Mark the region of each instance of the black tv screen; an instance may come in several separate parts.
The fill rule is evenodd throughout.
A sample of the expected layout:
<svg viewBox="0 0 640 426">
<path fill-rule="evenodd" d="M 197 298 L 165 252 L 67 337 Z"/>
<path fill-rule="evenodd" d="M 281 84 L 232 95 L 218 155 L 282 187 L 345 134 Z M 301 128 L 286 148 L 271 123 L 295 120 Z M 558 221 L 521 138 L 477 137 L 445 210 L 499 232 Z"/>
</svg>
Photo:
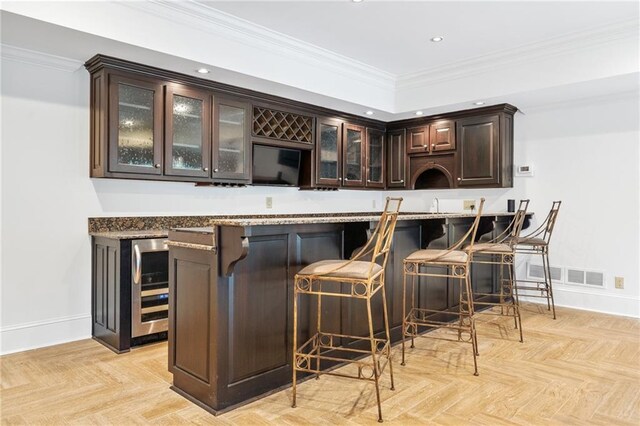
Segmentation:
<svg viewBox="0 0 640 426">
<path fill-rule="evenodd" d="M 259 145 L 253 145 L 253 171 L 252 178 L 253 184 L 258 185 L 298 186 L 301 155 L 301 151 L 299 150 Z"/>
</svg>

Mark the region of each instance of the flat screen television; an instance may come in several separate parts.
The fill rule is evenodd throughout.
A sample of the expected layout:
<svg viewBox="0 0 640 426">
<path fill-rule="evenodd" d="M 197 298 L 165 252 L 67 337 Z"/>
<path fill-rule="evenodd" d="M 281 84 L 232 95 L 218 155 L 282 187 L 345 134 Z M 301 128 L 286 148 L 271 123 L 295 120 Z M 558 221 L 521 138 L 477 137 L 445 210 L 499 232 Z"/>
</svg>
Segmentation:
<svg viewBox="0 0 640 426">
<path fill-rule="evenodd" d="M 300 150 L 259 145 L 253 145 L 253 160 L 252 181 L 254 185 L 298 186 L 299 181 L 301 154 Z"/>
</svg>

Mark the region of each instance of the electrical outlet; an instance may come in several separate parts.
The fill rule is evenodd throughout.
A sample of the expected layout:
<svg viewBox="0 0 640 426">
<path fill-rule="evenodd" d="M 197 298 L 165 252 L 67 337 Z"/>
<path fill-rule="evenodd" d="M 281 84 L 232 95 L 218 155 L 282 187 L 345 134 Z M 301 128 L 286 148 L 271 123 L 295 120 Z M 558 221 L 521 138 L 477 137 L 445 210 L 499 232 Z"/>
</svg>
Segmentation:
<svg viewBox="0 0 640 426">
<path fill-rule="evenodd" d="M 624 289 L 624 277 L 615 277 L 615 288 L 618 289 Z"/>
<path fill-rule="evenodd" d="M 373 200 L 372 204 L 372 208 L 375 209 L 376 207 L 376 200 Z"/>
<path fill-rule="evenodd" d="M 475 200 L 464 200 L 463 205 L 463 209 L 466 210 L 474 211 L 476 202 Z"/>
<path fill-rule="evenodd" d="M 267 209 L 271 209 L 273 206 L 273 201 L 272 197 L 266 197 L 266 207 Z"/>
</svg>

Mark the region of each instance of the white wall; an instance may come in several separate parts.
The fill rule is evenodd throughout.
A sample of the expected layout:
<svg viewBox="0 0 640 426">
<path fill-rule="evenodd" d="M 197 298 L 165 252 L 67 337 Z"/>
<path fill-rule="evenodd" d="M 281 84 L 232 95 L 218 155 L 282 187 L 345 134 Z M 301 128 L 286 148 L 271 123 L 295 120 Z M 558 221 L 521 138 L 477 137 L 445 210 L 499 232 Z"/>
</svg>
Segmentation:
<svg viewBox="0 0 640 426">
<path fill-rule="evenodd" d="M 2 58 L 2 126 L 1 185 L 2 191 L 1 252 L 0 352 L 5 353 L 90 337 L 90 239 L 87 233 L 87 218 L 93 216 L 358 211 L 379 209 L 384 193 L 359 191 L 307 192 L 289 188 L 254 187 L 241 189 L 197 188 L 189 184 L 109 180 L 91 180 L 88 176 L 88 74 L 83 70 L 69 72 Z M 607 273 L 607 285 L 611 288 L 613 274 L 626 278 L 626 290 L 607 289 L 595 296 L 582 288 L 558 289 L 558 300 L 561 304 L 638 316 L 638 111 L 636 97 L 593 102 L 586 105 L 560 107 L 516 116 L 516 162 L 535 164 L 537 176 L 527 179 L 517 177 L 514 189 L 403 192 L 406 202 L 403 210 L 428 210 L 433 197 L 447 198 L 488 197 L 488 210 L 504 210 L 507 198 L 531 197 L 532 209 L 541 216 L 556 197 L 564 201 L 552 250 L 552 263 L 603 270 Z M 264 196 L 273 196 L 274 209 L 266 210 Z"/>
</svg>

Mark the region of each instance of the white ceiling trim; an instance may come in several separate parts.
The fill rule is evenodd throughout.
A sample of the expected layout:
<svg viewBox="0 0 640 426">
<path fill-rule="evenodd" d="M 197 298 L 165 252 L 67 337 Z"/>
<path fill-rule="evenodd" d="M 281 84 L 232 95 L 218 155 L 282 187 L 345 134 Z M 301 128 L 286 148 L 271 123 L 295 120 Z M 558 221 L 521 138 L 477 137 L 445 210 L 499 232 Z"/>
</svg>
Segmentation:
<svg viewBox="0 0 640 426">
<path fill-rule="evenodd" d="M 301 62 L 305 62 L 317 68 L 324 69 L 370 85 L 388 90 L 395 90 L 395 75 L 331 51 L 280 33 L 197 2 L 187 1 L 152 0 L 147 2 L 118 1 L 122 5 L 135 8 L 146 13 L 151 13 L 172 22 L 182 24 L 209 33 L 229 39 Z"/>
<path fill-rule="evenodd" d="M 5 44 L 0 44 L 0 55 L 3 60 L 8 60 L 35 65 L 47 68 L 70 72 L 75 72 L 83 66 L 83 62 L 58 56 L 48 54 L 41 52 L 20 48 Z"/>
<path fill-rule="evenodd" d="M 396 85 L 398 89 L 405 89 L 422 87 L 466 77 L 497 69 L 504 68 L 516 64 L 532 62 L 546 58 L 567 54 L 592 48 L 596 45 L 618 42 L 622 40 L 630 39 L 637 40 L 640 21 L 637 17 L 626 21 L 605 25 L 585 31 L 572 33 L 517 47 L 437 67 L 408 74 L 397 76 Z"/>
</svg>

